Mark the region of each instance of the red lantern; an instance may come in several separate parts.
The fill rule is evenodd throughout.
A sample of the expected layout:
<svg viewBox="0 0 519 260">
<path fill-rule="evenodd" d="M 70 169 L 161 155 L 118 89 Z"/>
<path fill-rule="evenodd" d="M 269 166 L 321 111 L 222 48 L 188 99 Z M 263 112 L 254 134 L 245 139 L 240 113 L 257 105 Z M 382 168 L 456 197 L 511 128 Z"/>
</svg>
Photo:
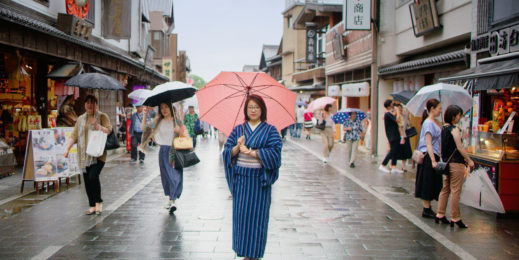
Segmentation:
<svg viewBox="0 0 519 260">
<path fill-rule="evenodd" d="M 80 0 L 66 0 L 66 8 L 67 14 L 69 14 L 74 15 L 82 19 L 85 19 L 89 11 L 89 9 L 90 1 Z"/>
</svg>

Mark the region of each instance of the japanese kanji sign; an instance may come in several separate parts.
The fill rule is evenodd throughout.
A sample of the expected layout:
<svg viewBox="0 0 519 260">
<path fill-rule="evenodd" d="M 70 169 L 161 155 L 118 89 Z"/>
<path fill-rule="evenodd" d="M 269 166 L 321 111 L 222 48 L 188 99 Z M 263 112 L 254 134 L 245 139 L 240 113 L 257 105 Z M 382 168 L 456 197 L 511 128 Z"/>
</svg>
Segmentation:
<svg viewBox="0 0 519 260">
<path fill-rule="evenodd" d="M 169 79 L 169 81 L 173 81 L 173 68 L 172 59 L 170 58 L 163 58 L 162 61 L 163 68 L 162 66 L 163 75 L 167 76 Z"/>
<path fill-rule="evenodd" d="M 371 0 L 345 0 L 344 9 L 343 13 L 345 16 L 343 20 L 345 21 L 345 30 L 371 30 Z"/>
<path fill-rule="evenodd" d="M 312 63 L 316 62 L 317 55 L 316 53 L 317 47 L 316 49 L 317 43 L 317 28 L 313 26 L 307 26 L 306 31 L 306 60 L 308 63 Z"/>
<path fill-rule="evenodd" d="M 428 0 L 416 1 L 410 4 L 409 7 L 415 36 L 418 37 L 423 35 L 437 30 L 441 28 L 439 21 L 436 7 L 435 0 Z"/>
</svg>

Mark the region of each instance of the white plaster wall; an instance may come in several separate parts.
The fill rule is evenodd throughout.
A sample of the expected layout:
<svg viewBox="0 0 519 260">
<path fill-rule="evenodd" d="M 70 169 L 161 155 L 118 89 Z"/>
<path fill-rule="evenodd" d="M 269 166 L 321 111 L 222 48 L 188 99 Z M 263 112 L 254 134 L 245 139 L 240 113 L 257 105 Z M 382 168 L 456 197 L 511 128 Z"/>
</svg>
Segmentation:
<svg viewBox="0 0 519 260">
<path fill-rule="evenodd" d="M 23 0 L 12 0 L 12 2 L 15 2 L 26 7 L 39 12 L 52 18 L 57 19 L 58 12 L 59 13 L 66 13 L 66 9 L 65 2 L 64 0 L 62 1 L 50 0 L 49 3 L 49 7 L 35 1 Z"/>
</svg>

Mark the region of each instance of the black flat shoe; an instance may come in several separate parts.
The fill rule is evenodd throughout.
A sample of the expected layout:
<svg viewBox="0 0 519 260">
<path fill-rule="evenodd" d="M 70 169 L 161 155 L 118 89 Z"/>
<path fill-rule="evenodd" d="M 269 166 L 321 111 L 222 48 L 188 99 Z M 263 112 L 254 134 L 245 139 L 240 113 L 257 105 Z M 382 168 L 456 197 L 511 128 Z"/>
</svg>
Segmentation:
<svg viewBox="0 0 519 260">
<path fill-rule="evenodd" d="M 355 168 L 355 164 L 353 163 L 351 163 L 350 166 L 350 168 Z"/>
<path fill-rule="evenodd" d="M 85 215 L 91 215 L 96 214 L 96 211 L 90 211 L 88 209 L 85 213 Z"/>
<path fill-rule="evenodd" d="M 430 208 L 423 208 L 422 215 L 422 217 L 426 218 L 430 218 L 433 219 L 437 216 L 436 215 Z"/>
<path fill-rule="evenodd" d="M 173 215 L 177 208 L 175 204 L 173 204 L 169 210 L 169 214 L 172 215 Z"/>
<path fill-rule="evenodd" d="M 441 218 L 439 218 L 435 216 L 435 223 L 438 224 L 439 224 L 440 220 L 442 224 L 448 224 L 451 222 L 444 216 Z"/>
<path fill-rule="evenodd" d="M 463 223 L 461 219 L 455 222 L 453 221 L 450 221 L 450 226 L 453 227 L 454 227 L 454 223 L 455 224 L 460 228 L 468 228 L 468 226 L 467 226 Z"/>
</svg>

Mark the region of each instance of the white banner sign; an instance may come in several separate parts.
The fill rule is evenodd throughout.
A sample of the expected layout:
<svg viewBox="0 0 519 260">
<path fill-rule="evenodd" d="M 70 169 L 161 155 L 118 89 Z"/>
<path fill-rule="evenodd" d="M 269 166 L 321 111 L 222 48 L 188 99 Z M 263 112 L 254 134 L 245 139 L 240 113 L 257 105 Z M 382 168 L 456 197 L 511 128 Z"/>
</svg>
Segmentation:
<svg viewBox="0 0 519 260">
<path fill-rule="evenodd" d="M 369 83 L 367 82 L 361 82 L 363 83 L 343 84 L 342 87 L 342 96 L 351 97 L 358 97 L 369 96 Z"/>
<path fill-rule="evenodd" d="M 345 0 L 343 14 L 343 18 L 345 27 L 345 31 L 348 30 L 371 30 L 371 0 Z"/>
<path fill-rule="evenodd" d="M 330 85 L 332 86 L 328 86 L 327 92 L 327 96 L 341 96 L 341 91 L 340 86 L 336 85 Z"/>
</svg>

